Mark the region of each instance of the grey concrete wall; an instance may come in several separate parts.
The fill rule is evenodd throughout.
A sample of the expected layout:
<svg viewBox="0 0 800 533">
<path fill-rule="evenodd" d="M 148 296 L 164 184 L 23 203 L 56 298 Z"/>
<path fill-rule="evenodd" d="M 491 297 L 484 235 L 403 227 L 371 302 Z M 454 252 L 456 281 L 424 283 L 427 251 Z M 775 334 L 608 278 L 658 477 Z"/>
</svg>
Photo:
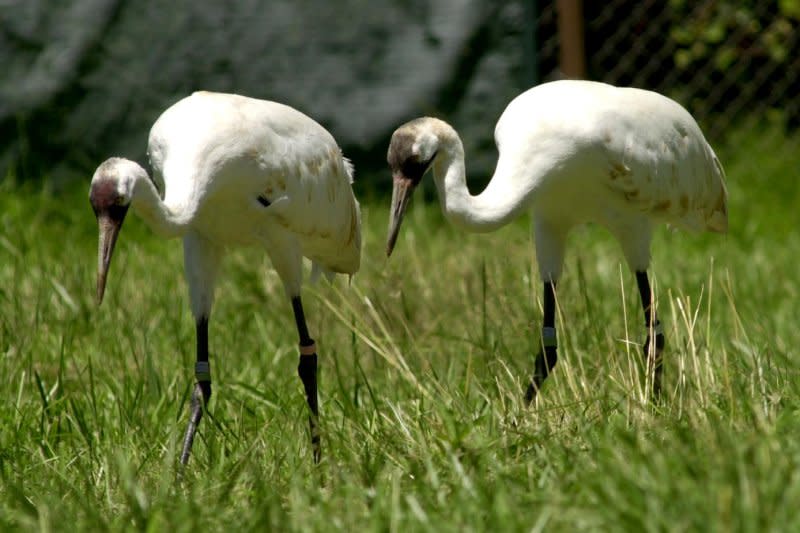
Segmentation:
<svg viewBox="0 0 800 533">
<path fill-rule="evenodd" d="M 160 112 L 181 97 L 199 89 L 232 92 L 279 101 L 296 107 L 327 126 L 359 168 L 375 168 L 382 164 L 389 134 L 403 121 L 424 114 L 434 114 L 452 122 L 463 133 L 471 173 L 491 173 L 495 156 L 492 138 L 494 125 L 507 102 L 525 86 L 523 59 L 525 13 L 522 2 L 493 2 L 489 0 L 248 0 L 215 2 L 191 0 L 9 0 L 0 3 L 0 161 L 4 176 L 9 169 L 22 178 L 48 177 L 56 180 L 91 171 L 100 160 L 113 154 L 144 160 L 147 132 Z"/>
</svg>

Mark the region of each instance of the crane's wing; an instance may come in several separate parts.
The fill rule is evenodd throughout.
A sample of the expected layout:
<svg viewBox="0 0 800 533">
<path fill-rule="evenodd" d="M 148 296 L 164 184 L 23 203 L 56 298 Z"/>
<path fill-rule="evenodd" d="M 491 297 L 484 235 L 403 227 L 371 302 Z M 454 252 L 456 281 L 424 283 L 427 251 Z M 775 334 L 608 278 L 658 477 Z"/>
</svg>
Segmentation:
<svg viewBox="0 0 800 533">
<path fill-rule="evenodd" d="M 304 255 L 314 262 L 314 274 L 331 272 L 353 274 L 360 268 L 361 228 L 360 208 L 352 190 L 353 166 L 341 153 L 338 147 L 334 146 L 302 166 L 304 171 L 293 175 L 288 173 L 285 196 L 288 200 L 281 212 L 279 222 L 296 235 L 301 243 Z"/>
<path fill-rule="evenodd" d="M 604 100 L 591 106 L 592 124 L 590 130 L 593 141 L 607 157 L 608 163 L 605 174 L 608 187 L 619 192 L 628 203 L 651 215 L 686 229 L 725 232 L 727 228 L 727 193 L 723 168 L 695 121 L 685 109 L 673 100 L 653 92 L 629 88 L 600 88 Z"/>
<path fill-rule="evenodd" d="M 353 166 L 342 154 L 334 139 L 322 126 L 296 110 L 275 103 L 270 114 L 271 127 L 264 128 L 264 133 L 255 139 L 252 150 L 264 180 L 259 198 L 265 203 L 274 204 L 273 217 L 276 223 L 292 233 L 300 242 L 303 254 L 315 263 L 315 271 L 354 274 L 360 266 L 361 235 L 360 230 L 360 208 L 352 190 Z"/>
<path fill-rule="evenodd" d="M 629 134 L 620 142 L 623 146 L 609 147 L 609 161 L 607 171 L 607 185 L 624 196 L 625 201 L 641 210 L 677 226 L 692 230 L 727 231 L 727 193 L 723 168 L 715 154 L 696 126 L 692 129 L 680 126 L 673 131 L 669 131 L 655 139 Z"/>
<path fill-rule="evenodd" d="M 499 190 L 506 189 L 529 194 L 531 189 L 544 185 L 547 180 L 565 173 L 582 177 L 569 186 L 592 186 L 598 182 L 581 181 L 593 175 L 599 179 L 601 186 L 614 192 L 623 203 L 674 225 L 690 229 L 723 232 L 727 230 L 727 194 L 722 166 L 691 115 L 675 101 L 654 92 L 631 88 L 620 88 L 601 83 L 576 80 L 563 80 L 537 86 L 520 95 L 511 102 L 499 120 L 494 134 L 501 153 L 498 170 L 505 159 L 503 153 L 511 154 L 508 159 L 518 166 L 520 160 L 542 178 L 531 179 L 513 169 L 495 174 L 516 179 L 513 183 L 489 184 Z"/>
<path fill-rule="evenodd" d="M 199 91 L 178 102 L 165 111 L 150 130 L 149 151 L 156 176 L 162 175 L 166 183 L 165 204 L 196 213 L 196 224 L 203 224 L 203 232 L 227 242 L 251 243 L 275 230 L 290 234 L 301 244 L 302 254 L 331 272 L 354 273 L 360 264 L 360 211 L 351 186 L 353 170 L 330 133 L 314 120 L 293 108 L 278 103 L 235 95 Z"/>
</svg>

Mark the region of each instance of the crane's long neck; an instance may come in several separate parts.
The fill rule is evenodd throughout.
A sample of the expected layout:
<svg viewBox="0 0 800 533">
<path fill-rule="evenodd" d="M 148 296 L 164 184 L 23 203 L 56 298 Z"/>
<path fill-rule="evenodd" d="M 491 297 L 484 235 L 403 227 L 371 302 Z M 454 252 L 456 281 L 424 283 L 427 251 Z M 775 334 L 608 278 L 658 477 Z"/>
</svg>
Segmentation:
<svg viewBox="0 0 800 533">
<path fill-rule="evenodd" d="M 161 199 L 156 188 L 144 171 L 138 175 L 135 184 L 132 205 L 137 214 L 141 217 L 154 232 L 163 237 L 168 238 L 180 237 L 185 234 L 191 215 L 185 210 L 169 206 Z"/>
<path fill-rule="evenodd" d="M 525 195 L 518 191 L 508 190 L 507 185 L 512 182 L 506 168 L 500 160 L 489 185 L 479 195 L 473 196 L 468 189 L 466 182 L 464 152 L 463 145 L 455 130 L 450 129 L 440 136 L 440 152 L 433 165 L 434 177 L 444 215 L 455 225 L 468 231 L 477 232 L 487 232 L 495 230 L 510 222 L 524 206 Z"/>
</svg>

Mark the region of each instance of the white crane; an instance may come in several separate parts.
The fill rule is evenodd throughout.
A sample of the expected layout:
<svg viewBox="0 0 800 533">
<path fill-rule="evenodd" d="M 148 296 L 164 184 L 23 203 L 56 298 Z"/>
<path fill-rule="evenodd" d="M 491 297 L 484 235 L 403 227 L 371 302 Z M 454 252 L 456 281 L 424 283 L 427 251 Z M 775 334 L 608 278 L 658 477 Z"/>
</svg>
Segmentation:
<svg viewBox="0 0 800 533">
<path fill-rule="evenodd" d="M 188 461 L 196 431 L 211 392 L 208 340 L 208 324 L 214 296 L 214 288 L 223 252 L 231 246 L 263 245 L 290 298 L 299 335 L 300 353 L 298 370 L 307 398 L 314 460 L 320 461 L 320 444 L 318 428 L 317 371 L 316 346 L 308 331 L 301 302 L 302 256 L 311 259 L 315 273 L 356 273 L 360 263 L 360 210 L 351 188 L 353 169 L 333 138 L 323 127 L 299 111 L 278 103 L 229 94 L 197 92 L 168 108 L 154 124 L 149 134 L 148 151 L 153 169 L 153 180 L 139 164 L 122 158 L 109 158 L 98 167 L 91 181 L 90 200 L 99 224 L 98 304 L 102 301 L 108 269 L 118 235 L 129 206 L 158 234 L 166 238 L 183 237 L 185 272 L 196 329 L 197 346 L 196 381 L 190 407 L 190 419 L 184 440 L 181 463 Z"/>
<path fill-rule="evenodd" d="M 590 222 L 606 226 L 621 244 L 628 265 L 635 274 L 642 303 L 647 333 L 644 351 L 655 397 L 660 393 L 661 357 L 664 341 L 646 271 L 650 261 L 650 244 L 654 223 L 663 222 L 691 230 L 727 231 L 727 194 L 722 167 L 692 116 L 675 101 L 653 92 L 631 88 L 620 88 L 597 82 L 564 80 L 543 84 L 520 94 L 509 104 L 496 125 L 495 138 L 499 153 L 496 171 L 484 191 L 473 197 L 466 186 L 463 144 L 455 130 L 444 121 L 427 117 L 407 122 L 393 133 L 387 157 L 393 176 L 393 192 L 386 254 L 391 255 L 410 196 L 428 169 L 432 169 L 443 213 L 455 225 L 467 231 L 486 232 L 497 229 L 525 211 L 531 211 L 538 267 L 544 287 L 541 346 L 525 399 L 532 402 L 557 359 L 555 319 L 555 288 L 561 274 L 567 233 L 577 225 Z"/>
</svg>

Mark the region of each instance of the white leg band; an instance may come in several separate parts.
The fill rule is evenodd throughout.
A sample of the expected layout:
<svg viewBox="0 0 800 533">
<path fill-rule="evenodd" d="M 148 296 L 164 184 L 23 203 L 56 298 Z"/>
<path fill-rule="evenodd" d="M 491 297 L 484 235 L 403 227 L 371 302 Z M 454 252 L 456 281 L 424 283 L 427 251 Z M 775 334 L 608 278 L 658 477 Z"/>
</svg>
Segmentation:
<svg viewBox="0 0 800 533">
<path fill-rule="evenodd" d="M 656 321 L 655 325 L 651 327 L 646 327 L 646 334 L 649 335 L 652 329 L 653 334 L 654 336 L 659 335 L 663 335 L 664 331 L 663 332 L 663 327 L 660 321 Z"/>
</svg>

